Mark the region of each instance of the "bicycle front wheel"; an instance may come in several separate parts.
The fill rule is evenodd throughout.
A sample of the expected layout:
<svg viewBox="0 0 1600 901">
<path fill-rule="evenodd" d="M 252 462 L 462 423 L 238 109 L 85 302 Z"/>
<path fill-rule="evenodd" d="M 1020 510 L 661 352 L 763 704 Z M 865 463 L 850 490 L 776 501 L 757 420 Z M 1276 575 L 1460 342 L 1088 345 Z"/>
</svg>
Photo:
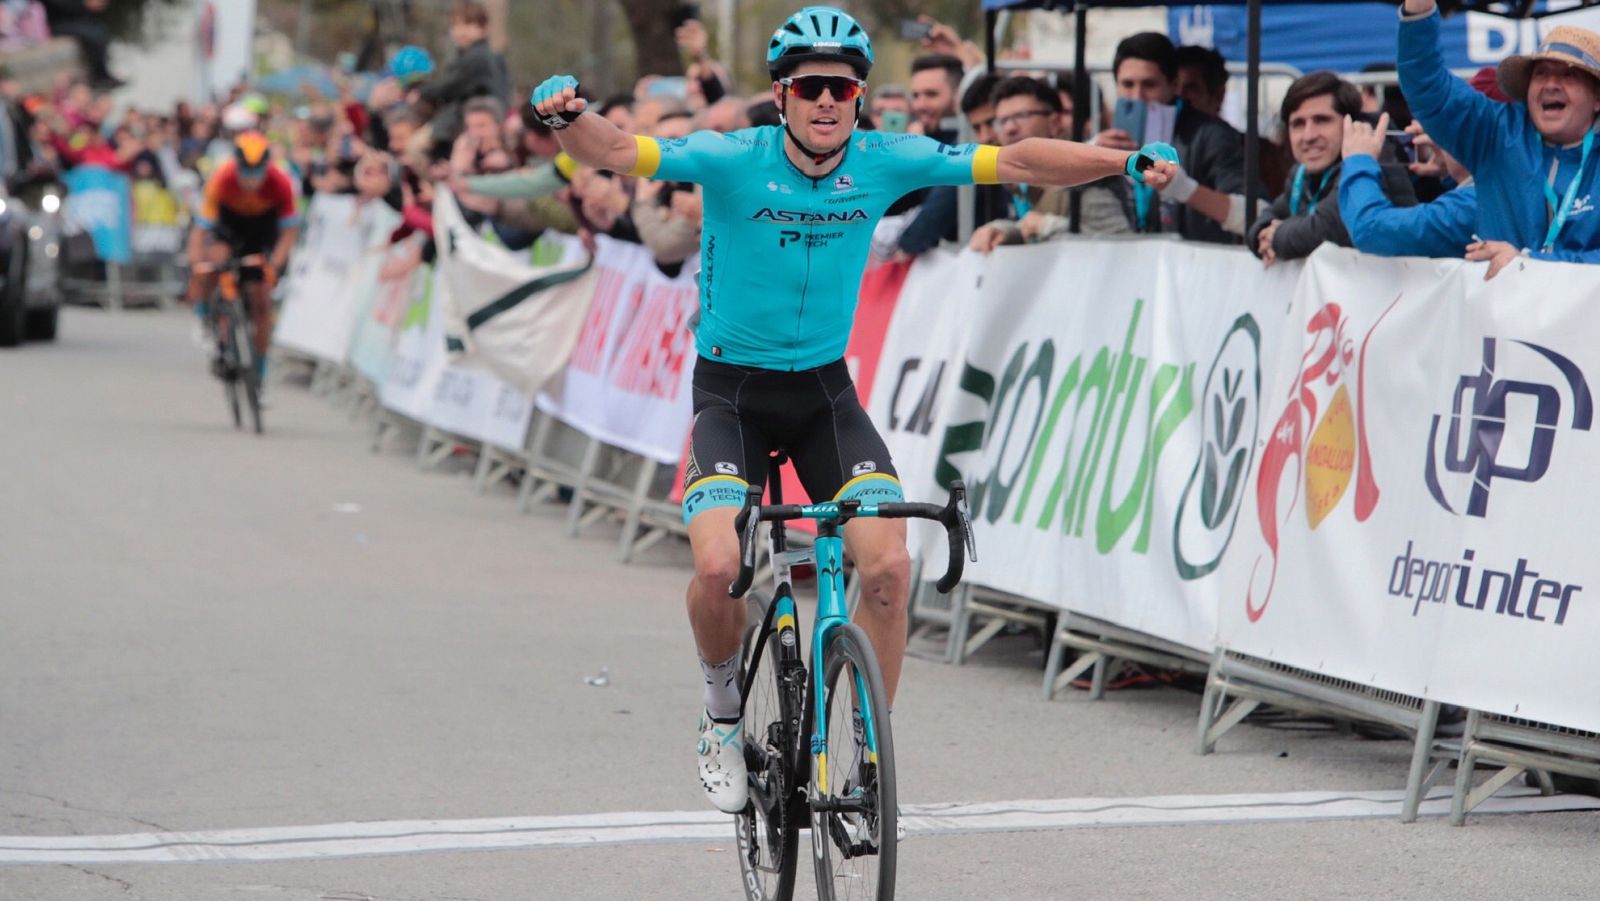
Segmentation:
<svg viewBox="0 0 1600 901">
<path fill-rule="evenodd" d="M 837 627 L 826 646 L 822 668 L 826 730 L 826 757 L 814 762 L 811 791 L 811 834 L 819 900 L 824 901 L 889 901 L 894 898 L 897 848 L 897 803 L 893 749 L 887 698 L 878 662 L 868 639 L 858 626 L 848 623 Z"/>
<path fill-rule="evenodd" d="M 803 666 L 787 685 L 784 674 L 799 664 L 797 640 L 785 645 L 776 625 L 761 633 L 769 602 L 754 592 L 749 595 L 748 619 L 740 666 L 741 683 L 750 682 L 744 705 L 745 753 L 751 800 L 736 819 L 739 860 L 747 901 L 788 901 L 792 896 L 799 854 L 799 825 L 804 813 L 795 809 L 797 744 L 796 731 L 802 708 L 799 687 L 804 681 Z M 754 669 L 754 679 L 745 678 Z M 787 634 L 796 635 L 792 625 Z"/>
<path fill-rule="evenodd" d="M 259 377 L 253 338 L 248 322 L 242 312 L 236 310 L 239 314 L 233 318 L 233 342 L 236 347 L 239 367 L 238 374 L 238 382 L 246 398 L 253 429 L 256 434 L 261 434 L 263 430 L 259 393 L 260 389 Z"/>
</svg>

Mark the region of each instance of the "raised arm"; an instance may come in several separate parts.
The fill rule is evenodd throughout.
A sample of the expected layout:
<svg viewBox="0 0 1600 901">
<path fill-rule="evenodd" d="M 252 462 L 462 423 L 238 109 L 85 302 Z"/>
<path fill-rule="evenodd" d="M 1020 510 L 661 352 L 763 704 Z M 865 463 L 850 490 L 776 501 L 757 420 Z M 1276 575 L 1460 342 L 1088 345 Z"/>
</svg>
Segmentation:
<svg viewBox="0 0 1600 901">
<path fill-rule="evenodd" d="M 549 78 L 533 91 L 532 104 L 542 120 L 555 130 L 555 135 L 568 155 L 580 163 L 594 168 L 627 174 L 633 173 L 639 163 L 639 141 L 600 115 L 581 115 L 587 108 L 587 101 L 577 95 L 578 81 L 572 77 L 559 75 Z"/>
<path fill-rule="evenodd" d="M 1069 187 L 1116 175 L 1130 175 L 1157 189 L 1163 188 L 1177 171 L 1176 154 L 1167 144 L 1152 144 L 1134 153 L 1063 140 L 1040 138 L 1029 138 L 999 149 L 997 179 L 1001 183 L 1023 183 L 1032 186 L 1050 186 Z"/>
</svg>

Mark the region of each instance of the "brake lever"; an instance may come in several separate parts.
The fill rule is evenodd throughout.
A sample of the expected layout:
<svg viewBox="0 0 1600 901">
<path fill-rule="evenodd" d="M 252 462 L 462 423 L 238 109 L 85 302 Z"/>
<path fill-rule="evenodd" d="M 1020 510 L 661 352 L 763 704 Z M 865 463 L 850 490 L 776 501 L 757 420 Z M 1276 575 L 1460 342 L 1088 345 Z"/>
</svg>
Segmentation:
<svg viewBox="0 0 1600 901">
<path fill-rule="evenodd" d="M 969 560 L 975 563 L 978 559 L 968 503 L 964 483 L 957 482 L 952 485 L 952 491 L 956 515 L 962 530 L 964 543 L 968 551 Z"/>
</svg>

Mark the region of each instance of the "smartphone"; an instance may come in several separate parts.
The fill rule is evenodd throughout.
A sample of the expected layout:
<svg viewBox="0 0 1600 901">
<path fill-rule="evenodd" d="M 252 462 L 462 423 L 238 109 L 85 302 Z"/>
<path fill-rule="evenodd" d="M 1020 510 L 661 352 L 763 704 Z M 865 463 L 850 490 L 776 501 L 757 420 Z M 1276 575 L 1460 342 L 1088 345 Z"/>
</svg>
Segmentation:
<svg viewBox="0 0 1600 901">
<path fill-rule="evenodd" d="M 647 93 L 652 96 L 667 96 L 681 98 L 687 98 L 687 80 L 681 76 L 661 76 L 654 79 L 647 89 Z"/>
<path fill-rule="evenodd" d="M 1147 106 L 1143 101 L 1129 98 L 1117 98 L 1114 110 L 1112 127 L 1126 132 L 1135 145 L 1142 146 L 1145 142 L 1144 134 L 1148 115 Z"/>
<path fill-rule="evenodd" d="M 670 25 L 674 31 L 690 20 L 698 20 L 700 16 L 699 3 L 679 3 L 673 8 L 670 18 Z"/>
<path fill-rule="evenodd" d="M 1395 145 L 1397 156 L 1410 163 L 1418 162 L 1417 148 L 1413 140 L 1413 135 L 1403 130 L 1391 130 L 1386 132 L 1386 139 Z"/>
<path fill-rule="evenodd" d="M 919 42 L 928 37 L 932 29 L 932 24 L 913 19 L 900 19 L 898 26 L 899 36 L 902 41 Z"/>
<path fill-rule="evenodd" d="M 909 116 L 904 110 L 885 110 L 879 115 L 878 126 L 878 131 L 897 133 L 904 133 L 909 123 Z"/>
</svg>

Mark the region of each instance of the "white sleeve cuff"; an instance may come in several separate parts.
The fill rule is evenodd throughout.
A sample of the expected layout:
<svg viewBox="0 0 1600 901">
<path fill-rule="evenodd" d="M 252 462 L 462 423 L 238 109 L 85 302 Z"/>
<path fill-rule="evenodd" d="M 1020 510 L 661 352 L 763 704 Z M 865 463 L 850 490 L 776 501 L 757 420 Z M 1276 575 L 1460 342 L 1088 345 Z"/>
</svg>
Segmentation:
<svg viewBox="0 0 1600 901">
<path fill-rule="evenodd" d="M 1159 193 L 1163 201 L 1173 202 L 1181 204 L 1187 203 L 1199 186 L 1197 181 L 1180 168 L 1176 174 L 1165 188 L 1161 189 Z"/>
<path fill-rule="evenodd" d="M 1229 206 L 1227 218 L 1221 224 L 1223 229 L 1230 233 L 1241 236 L 1246 236 L 1245 213 L 1245 201 L 1243 195 L 1228 195 Z"/>
</svg>

